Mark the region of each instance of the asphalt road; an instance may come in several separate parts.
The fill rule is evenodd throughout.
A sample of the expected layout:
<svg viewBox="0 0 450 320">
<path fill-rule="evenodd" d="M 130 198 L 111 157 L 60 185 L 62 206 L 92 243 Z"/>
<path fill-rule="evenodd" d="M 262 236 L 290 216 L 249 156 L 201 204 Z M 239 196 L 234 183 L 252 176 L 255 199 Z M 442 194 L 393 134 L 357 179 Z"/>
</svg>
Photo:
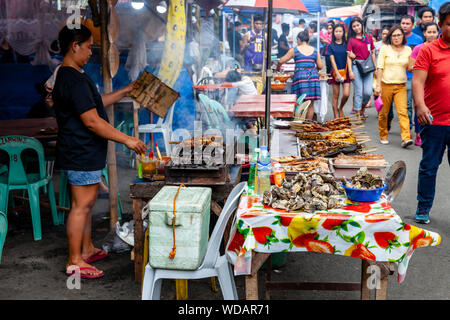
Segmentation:
<svg viewBox="0 0 450 320">
<path fill-rule="evenodd" d="M 0 299 L 49 299 L 116 300 L 120 299 L 133 300 L 139 299 L 140 287 L 134 280 L 134 266 L 129 253 L 113 254 L 105 260 L 94 264 L 106 273 L 103 278 L 94 280 L 82 280 L 80 289 L 68 289 L 66 276 L 64 272 L 67 258 L 67 240 L 64 226 L 52 226 L 49 210 L 42 209 L 43 240 L 33 242 L 30 216 L 26 213 L 17 216 L 9 215 L 10 227 L 3 252 L 0 268 Z M 450 205 L 449 186 L 450 168 L 445 157 L 438 174 L 435 203 L 431 212 L 431 223 L 424 228 L 438 232 L 442 237 L 442 243 L 436 247 L 420 248 L 416 250 L 410 262 L 406 278 L 402 284 L 396 283 L 396 273 L 389 281 L 388 299 L 395 300 L 411 299 L 415 300 L 450 299 L 449 255 L 450 220 L 449 209 Z M 287 263 L 272 274 L 272 280 L 319 281 L 360 281 L 361 259 L 313 253 L 293 253 L 287 255 Z M 375 107 L 367 110 L 369 117 L 365 124 L 365 129 L 373 140 L 366 145 L 376 146 L 391 164 L 398 160 L 404 160 L 407 166 L 406 180 L 400 193 L 392 205 L 405 222 L 415 224 L 413 218 L 417 203 L 416 198 L 418 165 L 421 158 L 421 148 L 414 146 L 406 150 L 401 148 L 398 122 L 395 121 L 389 137 L 390 145 L 380 145 L 378 138 L 377 119 Z M 315 291 L 273 291 L 271 298 L 282 300 L 290 299 L 307 300 L 342 300 L 359 299 L 359 292 Z M 99 198 L 94 209 L 93 234 L 94 242 L 99 248 L 103 243 L 109 226 L 108 213 L 108 200 Z M 189 298 L 201 300 L 222 300 L 221 292 L 212 292 L 209 279 L 189 281 Z M 129 192 L 129 184 L 136 171 L 118 167 L 120 188 L 124 209 L 124 222 L 132 219 L 131 201 L 127 196 Z M 175 299 L 175 281 L 165 280 L 162 286 L 162 299 L 171 300 Z M 244 276 L 235 277 L 239 298 L 244 300 Z M 264 271 L 260 271 L 260 297 L 264 298 Z M 55 190 L 58 190 L 58 176 L 55 176 Z M 326 118 L 331 119 L 332 113 L 330 109 Z M 349 102 L 346 111 L 351 111 Z"/>
</svg>

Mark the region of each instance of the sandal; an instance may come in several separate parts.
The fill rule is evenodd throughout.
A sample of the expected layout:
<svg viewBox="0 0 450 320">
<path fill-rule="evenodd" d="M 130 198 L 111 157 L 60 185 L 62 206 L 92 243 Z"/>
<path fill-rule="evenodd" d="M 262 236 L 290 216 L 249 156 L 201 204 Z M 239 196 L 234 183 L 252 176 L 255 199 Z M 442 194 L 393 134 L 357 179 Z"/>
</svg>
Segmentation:
<svg viewBox="0 0 450 320">
<path fill-rule="evenodd" d="M 80 272 L 84 270 L 95 271 L 99 271 L 97 268 L 93 267 L 80 267 L 76 266 L 79 270 L 80 277 L 83 279 L 96 279 L 104 276 L 104 274 L 103 272 L 96 274 L 92 274 L 84 273 Z M 66 270 L 66 274 L 67 276 L 71 276 L 75 274 L 76 272 L 76 268 L 71 271 Z"/>
<path fill-rule="evenodd" d="M 93 262 L 101 260 L 107 258 L 109 255 L 110 254 L 106 251 L 101 250 L 99 249 L 98 251 L 89 257 L 85 259 L 83 259 L 84 261 L 85 262 L 89 264 Z"/>
</svg>

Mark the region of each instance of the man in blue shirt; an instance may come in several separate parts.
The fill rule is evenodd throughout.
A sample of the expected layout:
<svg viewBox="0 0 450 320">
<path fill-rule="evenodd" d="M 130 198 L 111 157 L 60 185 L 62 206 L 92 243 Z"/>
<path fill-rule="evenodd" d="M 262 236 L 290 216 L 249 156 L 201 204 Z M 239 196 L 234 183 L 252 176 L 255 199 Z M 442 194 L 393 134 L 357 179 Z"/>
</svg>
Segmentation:
<svg viewBox="0 0 450 320">
<path fill-rule="evenodd" d="M 425 41 L 425 37 L 423 33 L 425 25 L 430 22 L 433 22 L 435 17 L 435 10 L 429 7 L 424 7 L 419 10 L 418 15 L 421 21 L 420 25 L 419 25 L 413 29 L 412 30 L 413 33 L 421 37 L 423 42 Z"/>
<path fill-rule="evenodd" d="M 406 15 L 401 18 L 400 25 L 407 39 L 406 45 L 410 46 L 412 50 L 417 45 L 423 43 L 423 39 L 414 33 L 412 31 L 414 24 L 414 19 L 411 15 Z M 411 131 L 414 121 L 413 115 L 412 98 L 412 92 L 411 87 L 412 77 L 413 73 L 406 71 L 407 75 L 407 84 L 406 82 L 407 90 L 407 110 L 410 122 L 410 129 Z M 388 123 L 390 124 L 393 118 L 393 114 L 392 105 L 388 117 Z M 418 133 L 418 129 L 416 126 L 416 134 Z"/>
</svg>

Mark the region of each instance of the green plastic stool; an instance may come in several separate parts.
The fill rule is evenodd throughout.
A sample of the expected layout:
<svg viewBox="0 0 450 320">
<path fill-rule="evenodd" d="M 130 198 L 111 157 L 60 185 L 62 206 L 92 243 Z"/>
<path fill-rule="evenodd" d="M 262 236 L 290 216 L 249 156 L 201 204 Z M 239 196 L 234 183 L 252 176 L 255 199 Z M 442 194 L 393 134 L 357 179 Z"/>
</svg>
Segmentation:
<svg viewBox="0 0 450 320">
<path fill-rule="evenodd" d="M 67 174 L 63 171 L 61 171 L 60 176 L 59 194 L 59 198 L 58 202 L 59 206 L 69 208 L 71 207 L 70 196 L 70 191 L 68 187 L 68 183 Z M 122 213 L 123 209 L 120 197 L 118 194 L 118 219 L 122 221 Z M 102 176 L 104 176 L 107 186 L 109 186 L 108 173 L 107 166 L 102 171 Z M 60 210 L 62 211 L 58 211 L 59 216 L 62 217 L 61 224 L 64 224 L 64 211 Z"/>
</svg>

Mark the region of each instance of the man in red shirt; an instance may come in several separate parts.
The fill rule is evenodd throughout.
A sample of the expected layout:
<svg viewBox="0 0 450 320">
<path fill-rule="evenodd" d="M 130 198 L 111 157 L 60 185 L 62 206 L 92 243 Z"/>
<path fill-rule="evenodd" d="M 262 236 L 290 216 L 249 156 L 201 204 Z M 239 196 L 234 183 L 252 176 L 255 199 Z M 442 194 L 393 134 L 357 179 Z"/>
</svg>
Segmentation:
<svg viewBox="0 0 450 320">
<path fill-rule="evenodd" d="M 434 200 L 437 171 L 441 162 L 446 148 L 448 152 L 448 160 L 450 165 L 450 39 L 450 2 L 445 2 L 439 10 L 439 23 L 442 33 L 438 39 L 433 42 L 422 47 L 415 63 L 412 85 L 413 95 L 418 120 L 422 127 L 421 133 L 423 154 L 419 169 L 418 184 L 418 204 L 415 216 L 415 221 L 421 223 L 429 223 L 429 213 Z"/>
</svg>

